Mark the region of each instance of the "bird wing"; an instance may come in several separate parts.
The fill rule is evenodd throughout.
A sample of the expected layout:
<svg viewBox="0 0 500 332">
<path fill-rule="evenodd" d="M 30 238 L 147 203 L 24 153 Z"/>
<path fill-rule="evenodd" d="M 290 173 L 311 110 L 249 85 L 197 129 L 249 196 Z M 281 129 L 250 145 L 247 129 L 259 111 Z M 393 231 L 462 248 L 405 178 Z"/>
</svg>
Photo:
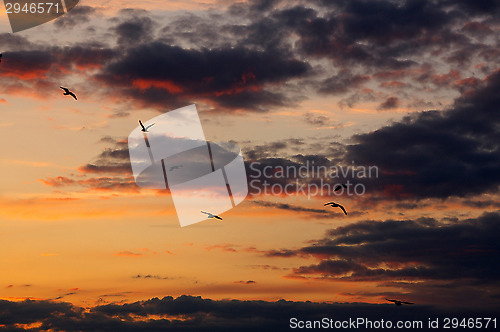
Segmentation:
<svg viewBox="0 0 500 332">
<path fill-rule="evenodd" d="M 388 301 L 396 303 L 397 301 L 398 300 L 385 299 Z"/>
<path fill-rule="evenodd" d="M 342 211 L 346 214 L 344 215 L 347 215 L 347 213 L 345 209 L 342 205 L 338 205 L 340 209 L 341 207 Z"/>
<path fill-rule="evenodd" d="M 143 130 L 146 130 L 142 122 L 141 121 L 140 119 L 139 122 L 139 123 Z"/>
<path fill-rule="evenodd" d="M 69 93 L 69 90 L 66 88 L 61 86 L 60 88 L 66 92 L 67 93 Z"/>
<path fill-rule="evenodd" d="M 325 203 L 324 206 L 330 205 L 335 203 L 333 202 L 327 202 L 329 203 Z"/>
<path fill-rule="evenodd" d="M 153 126 L 155 123 L 152 124 L 147 126 L 146 129 L 146 130 Z"/>
<path fill-rule="evenodd" d="M 218 216 L 214 216 L 214 218 L 216 218 L 220 220 L 224 220 L 222 218 Z"/>
<path fill-rule="evenodd" d="M 337 186 L 334 190 L 334 191 L 338 191 L 343 188 L 342 187 L 342 186 L 338 185 L 340 186 Z"/>
<path fill-rule="evenodd" d="M 76 101 L 77 99 L 76 95 L 72 92 L 69 92 L 69 96 L 70 94 Z"/>
<path fill-rule="evenodd" d="M 211 213 L 206 212 L 202 211 L 200 212 L 203 213 L 207 215 L 207 218 L 214 218 L 215 216 Z"/>
<path fill-rule="evenodd" d="M 410 302 L 401 301 L 401 303 L 406 304 L 415 304 Z"/>
</svg>

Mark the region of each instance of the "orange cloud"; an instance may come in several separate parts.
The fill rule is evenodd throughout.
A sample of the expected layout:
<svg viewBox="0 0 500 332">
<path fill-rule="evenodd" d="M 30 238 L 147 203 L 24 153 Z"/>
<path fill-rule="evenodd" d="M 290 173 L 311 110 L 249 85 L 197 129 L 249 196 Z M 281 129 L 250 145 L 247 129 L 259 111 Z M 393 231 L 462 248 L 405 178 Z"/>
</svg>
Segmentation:
<svg viewBox="0 0 500 332">
<path fill-rule="evenodd" d="M 131 257 L 139 257 L 144 255 L 141 253 L 136 253 L 129 251 L 120 251 L 122 252 L 115 253 L 114 256 Z"/>
<path fill-rule="evenodd" d="M 182 93 L 183 92 L 183 88 L 171 81 L 161 80 L 141 79 L 137 79 L 132 82 L 133 86 L 140 89 L 141 90 L 145 90 L 152 87 L 165 89 L 166 90 L 171 93 L 174 94 Z"/>
<path fill-rule="evenodd" d="M 392 88 L 398 88 L 403 87 L 407 84 L 405 83 L 400 81 L 396 81 L 392 80 L 394 81 L 389 81 L 381 83 L 380 85 L 381 87 Z"/>
</svg>

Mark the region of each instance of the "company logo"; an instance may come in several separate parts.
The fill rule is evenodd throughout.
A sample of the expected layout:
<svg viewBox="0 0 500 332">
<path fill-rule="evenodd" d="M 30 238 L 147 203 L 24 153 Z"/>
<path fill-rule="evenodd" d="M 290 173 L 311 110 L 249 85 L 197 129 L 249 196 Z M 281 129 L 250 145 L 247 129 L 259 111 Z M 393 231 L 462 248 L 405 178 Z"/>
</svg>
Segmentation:
<svg viewBox="0 0 500 332">
<path fill-rule="evenodd" d="M 78 4 L 79 0 L 4 0 L 5 7 L 13 33 L 32 28 L 57 18 L 68 12 Z"/>
<path fill-rule="evenodd" d="M 247 178 L 241 151 L 237 145 L 230 143 L 215 143 L 206 141 L 197 110 L 195 105 L 190 105 L 163 114 L 143 123 L 129 134 L 128 142 L 131 165 L 136 184 L 142 188 L 170 190 L 181 227 L 206 220 L 207 216 L 200 211 L 207 211 L 214 216 L 231 209 L 244 200 L 248 193 Z"/>
</svg>

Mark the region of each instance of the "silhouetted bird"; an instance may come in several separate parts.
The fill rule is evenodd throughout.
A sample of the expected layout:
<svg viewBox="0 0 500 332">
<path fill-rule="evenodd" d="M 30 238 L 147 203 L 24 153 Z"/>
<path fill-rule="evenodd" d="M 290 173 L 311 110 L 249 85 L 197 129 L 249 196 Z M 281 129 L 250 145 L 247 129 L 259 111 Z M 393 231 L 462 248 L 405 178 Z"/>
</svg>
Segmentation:
<svg viewBox="0 0 500 332">
<path fill-rule="evenodd" d="M 386 299 L 387 301 L 394 302 L 394 303 L 396 306 L 400 306 L 404 304 L 413 304 L 415 303 L 408 302 L 397 300 Z"/>
<path fill-rule="evenodd" d="M 0 61 L 1 63 L 1 59 L 3 55 L 3 54 L 0 53 Z"/>
<path fill-rule="evenodd" d="M 152 124 L 147 126 L 146 128 L 141 121 L 140 119 L 139 122 L 139 123 L 142 128 L 141 131 L 144 132 L 148 132 L 148 129 L 154 125 L 155 123 Z"/>
<path fill-rule="evenodd" d="M 222 218 L 218 216 L 207 212 L 201 211 L 201 213 L 206 214 L 207 214 L 209 219 L 214 218 L 221 220 L 223 220 Z"/>
<path fill-rule="evenodd" d="M 182 165 L 177 165 L 170 167 L 169 171 L 174 171 L 172 170 L 178 169 L 182 167 Z"/>
<path fill-rule="evenodd" d="M 347 189 L 347 185 L 343 184 L 341 184 L 337 186 L 334 190 L 334 191 L 338 191 L 342 189 L 342 188 Z"/>
<path fill-rule="evenodd" d="M 332 202 L 327 202 L 329 203 L 325 203 L 324 206 L 327 206 L 328 205 L 332 207 L 332 208 L 335 207 L 339 207 L 345 214 L 346 216 L 347 214 L 347 213 L 345 209 L 342 205 Z"/>
<path fill-rule="evenodd" d="M 77 99 L 76 95 L 67 88 L 61 86 L 60 88 L 63 90 L 64 90 L 64 94 L 62 95 L 68 95 L 72 96 L 76 101 Z"/>
</svg>

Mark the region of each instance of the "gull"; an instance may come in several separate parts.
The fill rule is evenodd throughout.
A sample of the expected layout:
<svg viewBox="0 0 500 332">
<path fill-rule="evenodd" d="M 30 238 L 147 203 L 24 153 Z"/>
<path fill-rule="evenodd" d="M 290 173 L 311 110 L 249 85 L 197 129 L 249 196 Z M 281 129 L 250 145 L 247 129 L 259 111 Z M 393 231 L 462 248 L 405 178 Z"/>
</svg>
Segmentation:
<svg viewBox="0 0 500 332">
<path fill-rule="evenodd" d="M 152 124 L 147 126 L 146 128 L 141 121 L 140 119 L 139 122 L 139 123 L 142 128 L 141 131 L 144 132 L 148 132 L 148 129 L 154 125 L 155 123 Z"/>
<path fill-rule="evenodd" d="M 394 302 L 394 303 L 396 306 L 400 306 L 404 304 L 413 304 L 415 303 L 408 302 L 397 300 L 386 299 L 387 301 Z"/>
<path fill-rule="evenodd" d="M 347 185 L 343 184 L 341 184 L 337 186 L 334 190 L 335 192 L 338 191 L 343 188 L 346 189 L 347 189 Z"/>
<path fill-rule="evenodd" d="M 214 218 L 221 220 L 222 220 L 222 218 L 218 216 L 207 212 L 201 211 L 201 213 L 206 214 L 207 214 L 209 219 Z"/>
<path fill-rule="evenodd" d="M 327 206 L 328 205 L 332 207 L 332 208 L 335 207 L 339 207 L 345 214 L 346 216 L 347 214 L 347 213 L 345 209 L 342 205 L 332 202 L 327 202 L 329 203 L 325 203 L 324 206 Z"/>
<path fill-rule="evenodd" d="M 72 96 L 76 101 L 77 99 L 76 95 L 67 88 L 61 86 L 60 88 L 63 90 L 64 90 L 64 94 L 62 95 L 68 95 Z"/>
<path fill-rule="evenodd" d="M 177 165 L 170 167 L 169 171 L 174 171 L 172 170 L 178 169 L 182 167 L 182 165 Z"/>
</svg>

